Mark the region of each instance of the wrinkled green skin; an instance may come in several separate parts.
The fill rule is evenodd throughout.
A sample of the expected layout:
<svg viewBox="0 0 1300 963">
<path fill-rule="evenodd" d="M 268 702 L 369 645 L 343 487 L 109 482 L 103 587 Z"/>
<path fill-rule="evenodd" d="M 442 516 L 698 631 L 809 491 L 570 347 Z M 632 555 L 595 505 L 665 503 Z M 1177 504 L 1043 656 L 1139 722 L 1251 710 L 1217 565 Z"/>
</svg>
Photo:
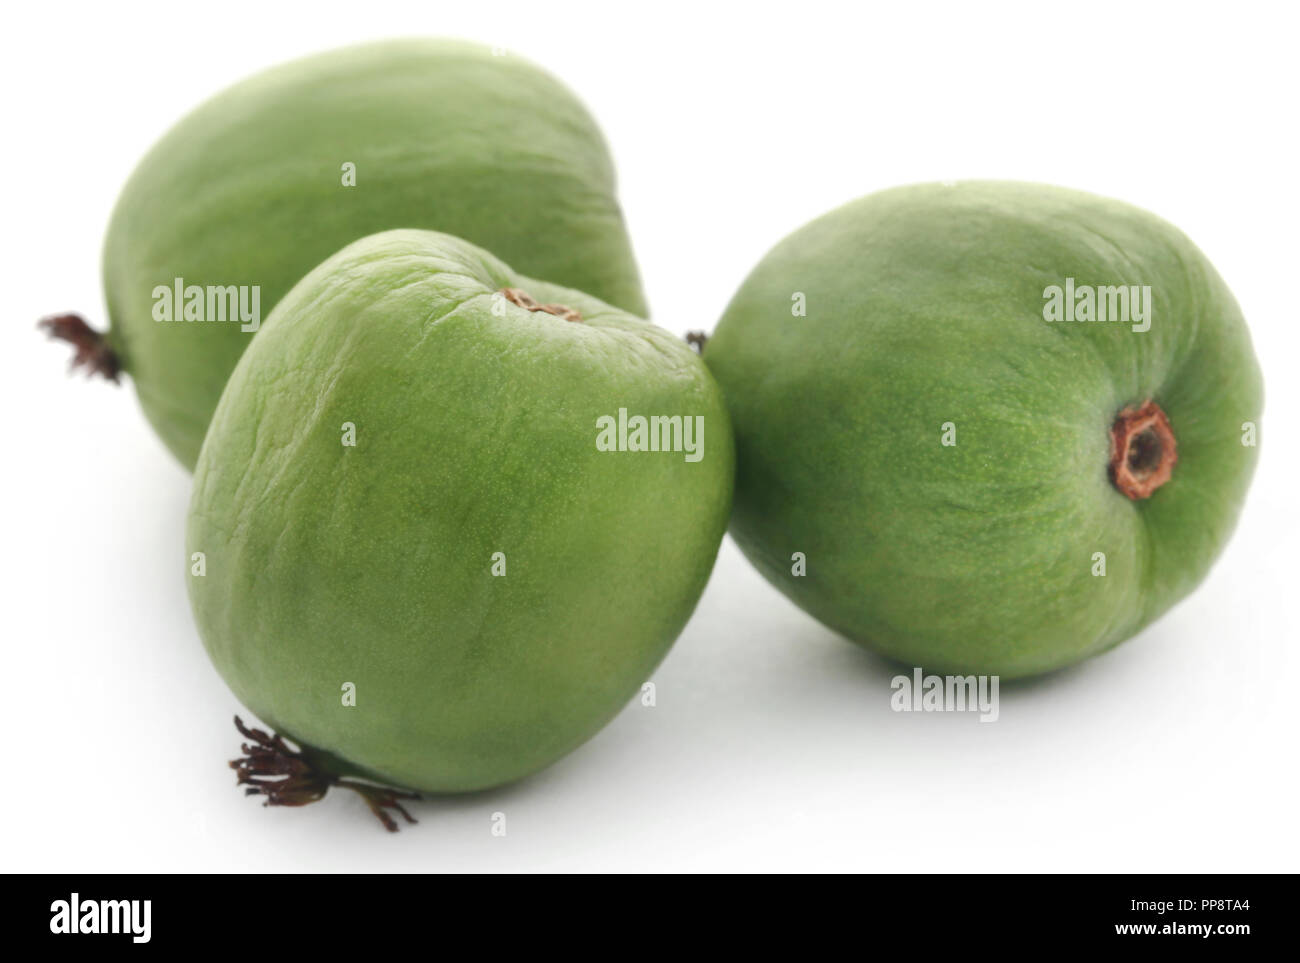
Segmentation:
<svg viewBox="0 0 1300 963">
<path fill-rule="evenodd" d="M 254 335 L 229 322 L 154 322 L 152 290 L 181 276 L 187 284 L 260 285 L 263 320 L 288 290 L 318 263 L 359 237 L 394 228 L 426 228 L 456 234 L 481 245 L 525 273 L 582 290 L 641 316 L 647 312 L 615 192 L 615 176 L 605 143 L 591 117 L 567 89 L 536 67 L 511 55 L 494 56 L 486 48 L 450 41 L 412 40 L 371 44 L 333 51 L 269 70 L 220 93 L 178 123 L 144 158 L 124 188 L 112 217 L 103 258 L 111 343 L 130 373 L 147 417 L 176 458 L 191 469 L 225 380 Z M 343 164 L 356 164 L 356 187 L 343 187 Z"/>
<path fill-rule="evenodd" d="M 1008 182 L 910 186 L 868 196 L 814 221 L 779 244 L 743 282 L 708 344 L 704 356 L 727 397 L 737 441 L 737 486 L 731 532 L 747 556 L 768 579 L 809 613 L 850 638 L 888 656 L 935 671 L 1023 676 L 1059 668 L 1114 646 L 1157 618 L 1201 580 L 1230 535 L 1253 471 L 1257 449 L 1242 445 L 1242 423 L 1260 421 L 1263 385 L 1240 309 L 1216 272 L 1185 236 L 1157 217 L 1122 203 L 1064 189 Z M 1108 479 L 1109 429 L 1121 407 L 1150 399 L 1164 408 L 1176 436 L 1179 460 L 1170 481 L 1144 501 L 1130 501 Z M 1043 290 L 1071 276 L 1081 285 L 1148 284 L 1155 302 L 1151 330 L 1138 334 L 1125 324 L 1045 322 Z M 791 317 L 792 293 L 807 294 L 807 317 Z M 956 423 L 956 447 L 940 445 L 943 423 Z M 807 575 L 793 577 L 791 555 L 806 553 Z M 1094 552 L 1106 553 L 1106 576 L 1092 575 Z"/>
<path fill-rule="evenodd" d="M 591 737 L 637 692 L 682 629 L 707 581 L 729 515 L 734 459 L 728 417 L 718 388 L 695 352 L 668 332 L 583 294 L 516 275 L 493 256 L 459 239 L 429 232 L 393 231 L 358 241 L 319 266 L 286 296 L 239 362 L 219 403 L 197 466 L 187 534 L 187 551 L 206 553 L 206 575 L 188 578 L 192 605 L 206 649 L 235 694 L 257 715 L 342 770 L 427 792 L 466 791 L 503 784 L 540 769 Z M 598 452 L 596 421 L 621 407 L 633 414 L 704 415 L 704 458 L 689 464 L 679 452 Z M 491 295 L 507 285 L 580 310 L 581 323 L 526 310 Z M 341 706 L 341 686 L 356 684 L 356 708 Z M 341 444 L 344 422 L 356 425 L 356 447 Z M 506 576 L 490 574 L 496 552 L 506 555 Z"/>
</svg>

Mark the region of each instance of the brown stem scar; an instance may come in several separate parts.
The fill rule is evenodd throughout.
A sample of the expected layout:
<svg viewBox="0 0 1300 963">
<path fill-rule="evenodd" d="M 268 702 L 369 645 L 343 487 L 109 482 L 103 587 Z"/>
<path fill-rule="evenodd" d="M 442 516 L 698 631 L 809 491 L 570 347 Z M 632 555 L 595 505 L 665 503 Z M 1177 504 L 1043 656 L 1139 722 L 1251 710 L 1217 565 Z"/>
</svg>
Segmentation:
<svg viewBox="0 0 1300 963">
<path fill-rule="evenodd" d="M 690 331 L 685 335 L 685 339 L 688 344 L 695 348 L 698 353 L 702 353 L 710 336 L 704 332 L 700 331 Z"/>
<path fill-rule="evenodd" d="M 117 384 L 121 366 L 120 360 L 109 346 L 103 334 L 92 329 L 79 314 L 64 314 L 45 317 L 38 322 L 38 328 L 46 330 L 52 339 L 62 340 L 72 345 L 75 351 L 69 368 L 85 367 L 89 375 L 98 374 Z"/>
<path fill-rule="evenodd" d="M 1119 412 L 1110 430 L 1111 443 L 1109 468 L 1111 480 L 1118 490 L 1132 500 L 1146 499 L 1168 481 L 1178 460 L 1176 439 L 1165 412 L 1151 399 L 1136 407 L 1128 406 Z"/>
<path fill-rule="evenodd" d="M 386 810 L 392 808 L 412 824 L 417 822 L 398 801 L 419 799 L 418 794 L 402 792 L 385 787 L 342 777 L 323 771 L 314 765 L 300 752 L 293 750 L 280 735 L 245 726 L 237 715 L 233 721 L 239 732 L 252 743 L 241 744 L 242 757 L 229 763 L 238 773 L 237 784 L 245 786 L 245 795 L 266 795 L 265 806 L 302 806 L 321 800 L 332 786 L 344 787 L 358 793 L 389 832 L 398 832 L 399 825 Z"/>
<path fill-rule="evenodd" d="M 582 317 L 579 311 L 566 305 L 555 303 L 541 304 L 526 292 L 520 289 L 511 287 L 506 287 L 501 289 L 499 293 L 512 303 L 531 312 L 542 312 L 550 314 L 571 322 L 582 322 Z"/>
</svg>

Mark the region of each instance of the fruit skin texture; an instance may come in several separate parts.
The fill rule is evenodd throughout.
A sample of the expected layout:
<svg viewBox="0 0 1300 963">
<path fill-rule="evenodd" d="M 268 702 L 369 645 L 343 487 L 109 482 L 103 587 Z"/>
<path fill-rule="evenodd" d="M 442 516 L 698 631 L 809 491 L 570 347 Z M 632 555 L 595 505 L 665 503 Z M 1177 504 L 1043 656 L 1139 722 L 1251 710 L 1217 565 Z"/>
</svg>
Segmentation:
<svg viewBox="0 0 1300 963">
<path fill-rule="evenodd" d="M 1257 448 L 1242 446 L 1243 422 L 1259 423 L 1263 384 L 1239 308 L 1218 274 L 1185 236 L 1155 216 L 1119 202 L 1061 188 L 1008 182 L 908 186 L 861 198 L 797 230 L 765 257 L 734 296 L 703 354 L 728 399 L 737 446 L 737 486 L 731 532 L 746 555 L 771 582 L 824 624 L 885 655 L 935 671 L 1023 676 L 1055 669 L 1117 645 L 1159 616 L 1199 582 L 1230 535 L 1255 465 Z M 1109 430 L 1120 409 L 1149 399 L 1163 408 L 1176 435 L 1178 460 L 1170 481 L 1143 501 L 1126 499 L 1108 479 Z M 1044 289 L 1073 277 L 1078 285 L 1150 284 L 1154 306 L 1148 332 L 1117 323 L 1046 322 Z M 791 316 L 793 293 L 806 294 L 807 317 Z M 794 552 L 806 553 L 806 576 L 791 575 Z M 1093 576 L 1094 552 L 1105 552 L 1106 576 Z M 954 423 L 956 446 L 941 445 L 943 424 Z"/>
<path fill-rule="evenodd" d="M 153 289 L 182 277 L 186 285 L 260 285 L 262 319 L 296 282 L 327 257 L 359 237 L 394 228 L 427 228 L 457 234 L 485 247 L 525 273 L 581 289 L 642 317 L 647 311 L 615 192 L 614 172 L 602 134 L 569 90 L 540 69 L 512 55 L 493 56 L 487 48 L 451 41 L 406 39 L 340 49 L 283 65 L 245 80 L 206 102 L 172 128 L 138 165 L 117 202 L 106 239 L 103 264 L 111 344 L 132 376 L 145 413 L 170 450 L 191 469 L 225 381 L 253 335 L 232 322 L 160 322 L 153 320 Z M 356 164 L 356 186 L 343 187 L 343 164 Z"/>
<path fill-rule="evenodd" d="M 340 769 L 426 792 L 465 791 L 502 784 L 542 768 L 593 735 L 637 692 L 682 629 L 707 581 L 728 518 L 734 467 L 730 430 L 721 393 L 696 353 L 668 332 L 576 291 L 520 277 L 491 255 L 459 239 L 430 232 L 395 230 L 355 242 L 309 274 L 279 305 L 237 366 L 223 395 L 199 458 L 187 530 L 187 553 L 206 553 L 206 575 L 189 577 L 191 602 L 206 649 L 235 694 L 264 720 Z M 621 407 L 630 413 L 704 416 L 703 459 L 690 464 L 680 452 L 598 452 L 596 419 Z M 506 286 L 580 310 L 580 323 L 526 310 L 492 295 Z M 356 707 L 341 706 L 341 685 L 356 685 Z M 356 447 L 341 445 L 343 423 L 356 425 Z M 491 575 L 496 552 L 505 554 L 506 576 Z"/>
</svg>

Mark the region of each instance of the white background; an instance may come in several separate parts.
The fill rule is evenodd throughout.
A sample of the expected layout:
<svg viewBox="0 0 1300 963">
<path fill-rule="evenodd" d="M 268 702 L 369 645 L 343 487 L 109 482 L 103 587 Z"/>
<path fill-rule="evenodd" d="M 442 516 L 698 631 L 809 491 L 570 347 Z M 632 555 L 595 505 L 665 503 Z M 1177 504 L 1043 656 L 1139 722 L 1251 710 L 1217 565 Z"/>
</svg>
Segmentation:
<svg viewBox="0 0 1300 963">
<path fill-rule="evenodd" d="M 5 870 L 78 871 L 195 870 L 1297 870 L 1297 471 L 1297 81 L 1294 9 L 1234 3 L 1211 15 L 1186 4 L 966 5 L 682 4 L 382 3 L 321 4 L 26 4 L 8 11 L 0 55 L 5 121 L 3 396 L 4 787 L 0 797 L 0 860 Z M 604 127 L 619 166 L 622 197 L 656 320 L 677 332 L 712 326 L 743 276 L 772 244 L 812 217 L 869 191 L 916 180 L 995 177 L 1049 181 L 1118 197 L 1155 211 L 1186 230 L 1219 268 L 1245 309 L 1265 371 L 1268 396 L 1259 472 L 1236 536 L 1203 587 L 1145 633 L 1109 654 L 1036 682 L 1004 687 L 996 725 L 962 714 L 893 714 L 888 681 L 897 669 L 835 637 L 766 585 L 727 540 L 697 613 L 658 673 L 658 707 L 631 706 L 591 743 L 540 775 L 503 791 L 417 803 L 418 826 L 389 837 L 349 793 L 301 810 L 266 810 L 234 788 L 235 702 L 205 657 L 187 609 L 182 534 L 190 480 L 150 433 L 131 390 L 64 376 L 68 353 L 34 331 L 38 316 L 72 308 L 103 324 L 98 258 L 110 207 L 135 162 L 175 119 L 209 95 L 263 66 L 347 42 L 405 34 L 447 34 L 505 46 L 550 68 L 580 93 Z M 507 813 L 508 836 L 489 834 L 492 812 Z"/>
</svg>

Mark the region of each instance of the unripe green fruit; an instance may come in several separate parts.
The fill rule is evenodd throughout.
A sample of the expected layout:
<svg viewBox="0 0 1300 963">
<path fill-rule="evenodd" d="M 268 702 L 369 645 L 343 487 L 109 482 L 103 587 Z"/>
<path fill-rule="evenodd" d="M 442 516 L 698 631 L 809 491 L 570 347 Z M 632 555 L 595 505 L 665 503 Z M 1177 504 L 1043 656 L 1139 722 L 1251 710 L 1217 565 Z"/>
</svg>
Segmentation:
<svg viewBox="0 0 1300 963">
<path fill-rule="evenodd" d="M 803 227 L 770 252 L 738 290 L 704 354 L 727 397 L 737 444 L 737 486 L 731 530 L 742 550 L 769 580 L 815 617 L 863 645 L 903 661 L 940 671 L 1020 676 L 1052 670 L 1114 646 L 1159 616 L 1200 582 L 1231 533 L 1255 465 L 1263 386 L 1246 327 L 1231 293 L 1200 251 L 1170 224 L 1126 204 L 1060 188 L 1000 181 L 902 187 L 860 199 Z M 1147 321 L 1048 320 L 1051 304 L 1089 288 L 1118 308 L 1117 285 L 1149 290 Z"/>
<path fill-rule="evenodd" d="M 326 766 L 425 791 L 464 791 L 506 783 L 543 767 L 589 738 L 637 692 L 685 624 L 707 581 L 729 512 L 734 463 L 730 428 L 719 390 L 696 353 L 666 331 L 577 291 L 519 276 L 487 252 L 454 237 L 420 231 L 392 231 L 357 241 L 312 271 L 281 302 L 234 369 L 197 462 L 186 551 L 202 554 L 188 580 L 192 605 L 206 649 L 235 694 L 264 720 L 303 744 Z M 608 418 L 618 419 L 676 417 L 678 430 L 654 450 L 609 450 Z M 340 698 L 353 685 L 355 707 Z"/>
<path fill-rule="evenodd" d="M 541 70 L 511 55 L 495 56 L 486 48 L 451 41 L 411 40 L 377 43 L 328 52 L 266 71 L 220 93 L 178 123 L 141 161 L 116 204 L 104 251 L 105 288 L 111 326 L 107 344 L 133 379 L 145 413 L 168 447 L 188 467 L 192 468 L 214 407 L 232 368 L 254 336 L 252 326 L 230 321 L 157 321 L 158 294 L 181 281 L 186 288 L 258 288 L 262 318 L 305 273 L 348 243 L 372 233 L 393 228 L 427 228 L 456 234 L 484 246 L 528 274 L 577 288 L 641 316 L 646 309 L 617 200 L 613 169 L 604 140 L 590 116 L 567 89 Z"/>
</svg>

